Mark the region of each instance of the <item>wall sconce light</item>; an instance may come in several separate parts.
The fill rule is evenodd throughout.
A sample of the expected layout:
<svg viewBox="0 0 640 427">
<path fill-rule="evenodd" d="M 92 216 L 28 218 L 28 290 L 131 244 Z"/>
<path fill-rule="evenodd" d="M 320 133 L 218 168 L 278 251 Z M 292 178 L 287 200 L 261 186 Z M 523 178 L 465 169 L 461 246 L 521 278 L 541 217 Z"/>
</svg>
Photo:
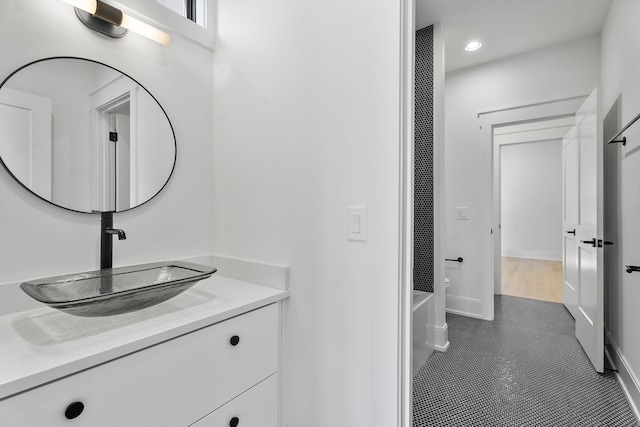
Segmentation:
<svg viewBox="0 0 640 427">
<path fill-rule="evenodd" d="M 170 35 L 134 18 L 116 8 L 99 0 L 62 0 L 62 1 L 75 7 L 75 12 L 80 21 L 89 28 L 111 37 L 118 38 L 125 36 L 129 30 L 164 45 L 170 44 Z"/>
</svg>

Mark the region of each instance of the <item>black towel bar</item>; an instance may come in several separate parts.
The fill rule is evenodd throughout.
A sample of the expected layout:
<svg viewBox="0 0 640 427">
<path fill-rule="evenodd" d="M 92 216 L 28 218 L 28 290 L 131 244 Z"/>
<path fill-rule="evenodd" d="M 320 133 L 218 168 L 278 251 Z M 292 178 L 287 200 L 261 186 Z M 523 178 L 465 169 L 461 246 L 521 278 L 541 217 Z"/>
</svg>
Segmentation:
<svg viewBox="0 0 640 427">
<path fill-rule="evenodd" d="M 621 138 L 623 139 L 618 139 L 625 131 L 637 121 L 640 119 L 640 114 L 638 114 L 614 136 L 607 142 L 607 144 L 616 143 L 621 143 L 626 146 L 626 137 Z"/>
</svg>

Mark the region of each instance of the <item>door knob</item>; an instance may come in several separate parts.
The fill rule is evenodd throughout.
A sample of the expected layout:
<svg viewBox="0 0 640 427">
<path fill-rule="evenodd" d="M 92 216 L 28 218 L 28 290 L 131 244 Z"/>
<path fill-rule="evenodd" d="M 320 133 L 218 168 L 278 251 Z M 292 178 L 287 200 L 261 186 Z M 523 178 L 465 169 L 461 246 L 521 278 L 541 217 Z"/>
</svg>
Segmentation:
<svg viewBox="0 0 640 427">
<path fill-rule="evenodd" d="M 576 230 L 574 229 L 571 231 L 566 231 L 567 234 L 571 234 L 575 235 L 576 234 Z"/>
<path fill-rule="evenodd" d="M 626 265 L 625 268 L 627 273 L 640 272 L 640 267 L 638 266 L 634 266 Z"/>
<path fill-rule="evenodd" d="M 593 239 L 586 241 L 580 241 L 585 244 L 589 244 L 594 247 L 597 245 L 596 238 L 593 238 Z"/>
</svg>

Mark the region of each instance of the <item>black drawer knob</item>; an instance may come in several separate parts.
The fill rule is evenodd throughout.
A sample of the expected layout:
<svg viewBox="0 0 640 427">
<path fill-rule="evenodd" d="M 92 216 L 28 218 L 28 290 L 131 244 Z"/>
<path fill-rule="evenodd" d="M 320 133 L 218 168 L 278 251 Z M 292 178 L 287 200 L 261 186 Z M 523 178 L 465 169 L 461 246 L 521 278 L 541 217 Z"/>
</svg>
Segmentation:
<svg viewBox="0 0 640 427">
<path fill-rule="evenodd" d="M 231 345 L 234 346 L 238 345 L 238 344 L 240 341 L 240 337 L 236 335 L 235 335 L 231 337 L 230 342 Z"/>
<path fill-rule="evenodd" d="M 70 404 L 66 407 L 65 413 L 65 417 L 68 419 L 74 419 L 81 415 L 84 409 L 84 404 L 81 402 L 74 402 Z"/>
<path fill-rule="evenodd" d="M 230 419 L 229 426 L 232 427 L 237 427 L 239 424 L 239 419 L 238 417 L 234 417 Z"/>
</svg>

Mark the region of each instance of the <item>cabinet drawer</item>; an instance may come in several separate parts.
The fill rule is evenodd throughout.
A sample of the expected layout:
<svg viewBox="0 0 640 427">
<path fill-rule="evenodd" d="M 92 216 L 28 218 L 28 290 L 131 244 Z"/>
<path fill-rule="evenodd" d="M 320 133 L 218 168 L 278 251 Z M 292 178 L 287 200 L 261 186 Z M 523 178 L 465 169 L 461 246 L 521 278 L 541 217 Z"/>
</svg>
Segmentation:
<svg viewBox="0 0 640 427">
<path fill-rule="evenodd" d="M 190 427 L 278 427 L 278 374 L 275 374 L 234 399 L 196 423 Z"/>
<path fill-rule="evenodd" d="M 3 427 L 63 426 L 102 427 L 187 427 L 278 370 L 278 304 L 268 306 L 179 337 L 21 394 L 0 402 L 0 420 Z M 84 409 L 78 417 L 69 421 L 65 415 L 65 407 L 74 402 L 82 402 Z"/>
</svg>

